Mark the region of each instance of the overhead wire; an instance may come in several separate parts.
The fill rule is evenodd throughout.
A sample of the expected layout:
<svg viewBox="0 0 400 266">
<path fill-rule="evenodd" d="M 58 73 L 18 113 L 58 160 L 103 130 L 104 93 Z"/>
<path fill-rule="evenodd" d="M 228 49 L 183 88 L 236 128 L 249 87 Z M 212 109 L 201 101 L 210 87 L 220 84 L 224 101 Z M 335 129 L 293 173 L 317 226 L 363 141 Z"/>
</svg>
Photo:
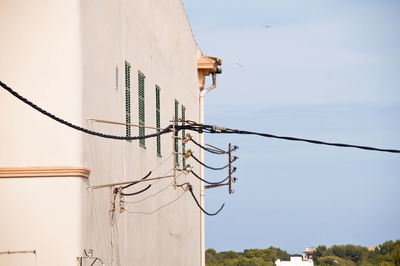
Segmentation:
<svg viewBox="0 0 400 266">
<path fill-rule="evenodd" d="M 0 86 L 2 87 L 11 94 L 15 97 L 31 107 L 39 112 L 56 121 L 69 127 L 82 132 L 88 134 L 104 138 L 120 140 L 134 140 L 150 138 L 159 136 L 170 132 L 172 126 L 169 126 L 159 132 L 152 134 L 141 136 L 121 136 L 106 134 L 99 132 L 90 130 L 74 124 L 58 117 L 51 113 L 43 109 L 24 97 L 19 94 L 10 87 L 1 81 L 0 82 Z"/>
<path fill-rule="evenodd" d="M 168 185 L 155 193 L 148 196 L 142 199 L 135 201 L 123 201 L 128 204 L 133 204 L 141 202 L 145 200 L 153 197 L 159 194 L 164 191 L 171 186 L 174 182 L 175 181 L 171 181 Z M 153 185 L 161 180 L 158 180 L 154 182 L 150 185 Z M 183 173 L 181 173 L 176 176 L 178 177 Z M 167 172 L 167 174 L 172 171 L 173 170 L 171 170 Z"/>
<path fill-rule="evenodd" d="M 157 195 L 161 193 L 170 187 L 174 182 L 175 181 L 171 181 L 169 184 L 160 190 L 155 193 L 148 196 L 142 199 L 135 201 L 125 201 L 126 204 L 134 204 L 142 202 Z M 154 182 L 153 184 L 157 182 L 159 181 Z"/>
<path fill-rule="evenodd" d="M 144 192 L 149 189 L 152 185 L 150 184 L 145 188 L 136 192 L 130 193 L 125 193 L 121 191 L 120 194 L 123 196 L 132 196 L 137 195 Z"/>
<path fill-rule="evenodd" d="M 177 125 L 175 126 L 177 130 L 187 129 L 201 133 L 206 132 L 206 133 L 227 134 L 237 134 L 256 135 L 264 137 L 288 140 L 289 141 L 297 141 L 315 144 L 358 149 L 383 152 L 396 153 L 400 153 L 400 150 L 396 149 L 386 149 L 367 146 L 339 143 L 326 142 L 318 140 L 284 136 L 280 136 L 266 133 L 255 132 L 243 130 L 233 129 L 201 124 L 192 121 L 186 120 L 187 125 Z M 108 134 L 90 130 L 74 124 L 58 117 L 51 113 L 43 109 L 19 94 L 6 84 L 0 81 L 0 86 L 2 87 L 15 97 L 39 112 L 58 122 L 76 130 L 80 131 L 84 133 L 104 138 L 120 140 L 134 140 L 150 138 L 159 136 L 170 132 L 173 126 L 170 125 L 159 132 L 152 134 L 141 136 L 120 136 Z"/>
<path fill-rule="evenodd" d="M 187 182 L 188 183 L 184 183 L 188 186 L 188 189 L 191 194 L 193 199 L 200 210 L 207 215 L 212 216 L 214 216 L 218 214 L 224 207 L 225 203 L 223 203 L 219 209 L 216 212 L 212 213 L 205 211 L 199 203 L 193 192 L 193 188 L 191 184 Z"/>
<path fill-rule="evenodd" d="M 191 137 L 190 136 L 190 140 L 196 145 L 202 149 L 210 153 L 221 155 L 222 154 L 226 154 L 229 152 L 224 151 L 210 145 L 209 145 L 214 149 L 208 148 L 202 145 L 196 141 Z"/>
<path fill-rule="evenodd" d="M 150 212 L 133 211 L 128 211 L 130 210 L 125 209 L 126 212 L 133 214 L 145 214 L 149 215 L 153 214 L 158 211 L 165 207 L 166 207 L 172 204 L 181 198 L 185 193 L 185 191 L 183 191 L 178 197 L 171 201 L 165 204 Z"/>
<path fill-rule="evenodd" d="M 161 163 L 160 163 L 150 171 L 153 172 L 154 172 L 170 159 L 173 155 L 172 152 L 171 154 L 164 159 L 163 159 Z M 154 185 L 162 180 L 160 179 L 159 179 L 154 182 L 150 184 Z M 169 171 L 164 174 L 164 176 L 167 176 L 172 170 L 171 168 Z"/>
<path fill-rule="evenodd" d="M 190 172 L 195 176 L 195 177 L 204 182 L 211 185 L 215 185 L 224 183 L 225 181 L 229 179 L 229 176 L 222 180 L 217 182 L 211 182 L 206 180 L 202 178 L 193 171 Z"/>
<path fill-rule="evenodd" d="M 123 186 L 122 185 L 122 189 L 127 189 L 125 188 L 131 187 L 131 186 L 136 184 L 140 182 L 139 181 L 135 181 L 130 184 Z M 148 171 L 150 172 L 145 176 L 140 179 L 143 180 L 144 180 L 149 177 L 152 173 L 152 171 Z"/>
<path fill-rule="evenodd" d="M 263 137 L 271 138 L 282 139 L 290 141 L 294 141 L 305 142 L 315 144 L 332 146 L 348 148 L 355 148 L 364 150 L 384 152 L 393 153 L 400 153 L 400 150 L 396 149 L 386 149 L 367 146 L 349 144 L 341 143 L 335 143 L 322 141 L 318 140 L 284 136 L 281 136 L 265 133 L 256 132 L 243 130 L 233 129 L 215 126 L 209 125 L 204 125 L 198 124 L 190 125 L 180 126 L 180 129 L 185 128 L 185 129 L 195 131 L 200 133 L 225 134 L 234 134 L 253 135 L 257 135 Z"/>
<path fill-rule="evenodd" d="M 151 168 L 151 172 L 153 172 L 160 167 L 169 159 L 173 156 L 172 152 L 171 154 L 164 159 L 163 159 L 161 163 L 160 163 L 152 169 Z"/>
<path fill-rule="evenodd" d="M 214 170 L 222 170 L 228 167 L 230 165 L 228 164 L 222 167 L 212 167 L 207 165 L 202 162 L 192 154 L 191 153 L 191 157 L 200 164 L 209 169 Z"/>
</svg>

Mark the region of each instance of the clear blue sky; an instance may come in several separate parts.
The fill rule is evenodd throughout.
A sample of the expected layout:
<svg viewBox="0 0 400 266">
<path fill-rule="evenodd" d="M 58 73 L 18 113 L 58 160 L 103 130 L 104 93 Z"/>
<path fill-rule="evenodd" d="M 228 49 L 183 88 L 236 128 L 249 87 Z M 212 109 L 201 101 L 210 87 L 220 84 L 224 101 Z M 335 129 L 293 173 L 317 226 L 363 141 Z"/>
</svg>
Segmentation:
<svg viewBox="0 0 400 266">
<path fill-rule="evenodd" d="M 197 42 L 205 55 L 216 56 L 223 59 L 223 74 L 218 77 L 218 87 L 206 96 L 205 121 L 209 123 L 235 128 L 336 142 L 400 149 L 400 9 L 400 1 L 294 0 L 277 0 L 239 1 L 183 0 Z M 237 177 L 240 181 L 234 185 L 235 194 L 229 196 L 225 188 L 206 190 L 206 209 L 212 211 L 217 209 L 222 202 L 226 202 L 225 208 L 217 217 L 206 217 L 206 248 L 240 251 L 247 248 L 266 248 L 272 245 L 298 254 L 307 246 L 346 244 L 374 246 L 387 240 L 400 239 L 400 155 L 323 146 L 247 136 L 218 136 L 206 135 L 206 142 L 223 148 L 230 142 L 240 145 Z M 226 163 L 216 156 L 206 154 L 206 163 L 217 166 Z M 215 180 L 226 176 L 226 172 L 206 171 L 206 178 Z"/>
</svg>

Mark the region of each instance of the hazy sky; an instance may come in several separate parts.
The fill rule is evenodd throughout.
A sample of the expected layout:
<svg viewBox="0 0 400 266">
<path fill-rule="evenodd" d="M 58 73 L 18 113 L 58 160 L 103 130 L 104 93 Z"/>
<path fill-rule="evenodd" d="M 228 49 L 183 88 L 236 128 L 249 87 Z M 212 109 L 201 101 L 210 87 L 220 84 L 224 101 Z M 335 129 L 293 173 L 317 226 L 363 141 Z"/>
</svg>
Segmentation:
<svg viewBox="0 0 400 266">
<path fill-rule="evenodd" d="M 218 76 L 217 88 L 206 96 L 205 123 L 268 133 L 388 148 L 400 149 L 400 1 L 296 0 L 231 1 L 183 0 L 197 42 L 205 55 L 216 56 L 223 59 L 223 74 Z M 217 209 L 222 202 L 226 202 L 225 208 L 217 217 L 206 217 L 206 248 L 241 251 L 246 248 L 266 248 L 272 245 L 298 254 L 307 246 L 346 244 L 373 246 L 388 240 L 400 239 L 400 155 L 299 143 L 249 136 L 218 136 L 206 135 L 206 143 L 226 147 L 229 141 L 240 146 L 237 176 L 239 180 L 234 186 L 235 194 L 228 196 L 226 188 L 206 190 L 206 209 L 212 211 Z M 217 166 L 226 163 L 226 158 L 206 154 L 206 163 Z M 206 171 L 206 178 L 215 180 L 226 176 L 226 172 Z"/>
</svg>

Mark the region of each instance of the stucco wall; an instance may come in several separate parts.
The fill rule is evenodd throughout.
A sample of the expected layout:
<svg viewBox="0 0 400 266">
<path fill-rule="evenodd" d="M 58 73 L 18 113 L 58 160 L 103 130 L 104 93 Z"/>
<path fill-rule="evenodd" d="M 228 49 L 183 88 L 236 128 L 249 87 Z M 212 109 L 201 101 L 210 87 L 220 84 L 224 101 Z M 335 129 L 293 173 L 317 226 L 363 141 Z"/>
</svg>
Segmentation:
<svg viewBox="0 0 400 266">
<path fill-rule="evenodd" d="M 0 3 L 0 79 L 28 99 L 52 113 L 77 124 L 81 124 L 82 100 L 81 93 L 82 87 L 80 25 L 79 1 L 44 1 L 4 0 Z M 81 134 L 55 122 L 32 109 L 1 89 L 0 94 L 0 120 L 2 124 L 0 132 L 0 166 L 41 166 L 64 165 L 81 165 Z"/>
<path fill-rule="evenodd" d="M 200 212 L 188 191 L 176 202 L 152 214 L 115 212 L 113 227 L 110 222 L 111 189 L 87 190 L 86 186 L 137 179 L 153 170 L 152 178 L 173 173 L 172 134 L 162 135 L 162 159 L 156 156 L 156 138 L 146 140 L 146 149 L 140 148 L 137 141 L 130 142 L 104 139 L 79 133 L 55 122 L 20 102 L 4 91 L 0 89 L 0 167 L 61 166 L 85 166 L 91 170 L 89 180 L 77 177 L 0 178 L 0 206 L 6 219 L 0 219 L 0 250 L 37 250 L 36 265 L 74 265 L 77 256 L 83 255 L 83 249 L 94 249 L 94 255 L 101 258 L 108 265 L 148 265 L 200 265 Z M 138 124 L 138 70 L 145 74 L 145 103 L 146 125 L 155 126 L 155 84 L 161 88 L 161 127 L 167 126 L 174 115 L 174 99 L 179 101 L 179 117 L 182 104 L 186 106 L 186 118 L 192 120 L 199 119 L 199 97 L 196 63 L 198 50 L 180 0 L 134 1 L 89 1 L 40 1 L 0 0 L 0 79 L 24 96 L 50 112 L 67 120 L 101 132 L 124 135 L 126 127 L 92 122 L 86 118 L 94 118 L 125 122 L 125 99 L 124 60 L 131 64 L 131 92 L 132 124 Z M 152 183 L 152 188 L 144 193 L 125 200 L 143 202 L 126 204 L 126 209 L 132 212 L 150 212 L 177 198 L 184 191 L 172 188 L 171 178 Z M 31 263 L 32 258 L 25 254 L 18 257 L 0 257 L 0 264 L 17 265 Z M 200 181 L 181 174 L 177 183 L 191 182 L 199 199 Z M 142 189 L 147 184 L 139 184 L 132 191 Z M 187 149 L 191 148 L 198 156 L 199 150 L 188 144 Z M 132 135 L 138 135 L 138 128 L 132 128 Z M 118 68 L 118 84 L 116 85 L 116 68 Z M 197 164 L 193 171 L 201 172 Z M 155 132 L 146 128 L 146 134 Z"/>
<path fill-rule="evenodd" d="M 155 84 L 161 88 L 161 127 L 167 127 L 174 115 L 174 99 L 179 101 L 179 117 L 181 113 L 181 104 L 186 106 L 186 119 L 197 120 L 199 116 L 197 68 L 197 46 L 193 38 L 190 27 L 180 1 L 160 1 L 82 1 L 82 25 L 84 80 L 83 111 L 85 117 L 125 122 L 125 84 L 124 63 L 126 59 L 131 65 L 131 96 L 132 124 L 138 124 L 138 70 L 145 74 L 145 118 L 147 126 L 156 126 L 155 95 Z M 200 212 L 188 192 L 177 201 L 153 214 L 124 213 L 115 212 L 114 225 L 110 225 L 111 189 L 101 189 L 89 192 L 85 247 L 94 249 L 96 254 L 107 262 L 114 261 L 115 265 L 200 265 Z M 156 156 L 156 138 L 146 140 L 146 149 L 140 148 L 138 141 L 114 141 L 85 136 L 84 164 L 92 170 L 90 184 L 100 184 L 139 179 L 160 164 L 149 178 L 172 174 L 173 163 L 171 134 L 161 136 L 162 149 L 162 159 Z M 183 192 L 180 188 L 176 190 L 170 185 L 172 178 L 152 182 L 152 188 L 137 196 L 125 197 L 125 201 L 137 201 L 162 191 L 158 194 L 139 203 L 126 204 L 125 208 L 130 211 L 150 212 L 175 199 Z M 88 126 L 94 129 L 115 134 L 125 135 L 125 127 L 94 122 L 88 122 Z M 178 178 L 178 183 L 191 182 L 195 189 L 195 194 L 199 197 L 199 181 L 182 175 Z M 136 191 L 146 187 L 148 183 L 134 186 L 128 191 Z M 115 70 L 118 66 L 119 74 L 118 89 L 115 84 Z M 132 135 L 138 135 L 138 128 L 132 127 Z M 155 131 L 146 129 L 146 135 Z M 195 171 L 199 173 L 199 167 L 195 166 Z"/>
<path fill-rule="evenodd" d="M 25 97 L 54 114 L 77 124 L 82 123 L 82 96 L 81 46 L 79 1 L 44 1 L 4 0 L 0 3 L 0 79 Z M 26 254 L 0 255 L 0 265 L 75 265 L 77 256 L 82 254 L 81 236 L 82 224 L 81 216 L 82 200 L 82 188 L 86 187 L 84 178 L 42 178 L 0 178 L 0 208 L 2 212 L 0 222 L 0 252 L 9 251 L 36 250 L 38 255 Z M 0 167 L 63 166 L 82 166 L 82 135 L 49 119 L 16 99 L 1 88 L 0 93 Z"/>
<path fill-rule="evenodd" d="M 82 232 L 82 221 L 81 217 L 82 199 L 86 189 L 82 189 L 86 184 L 85 179 L 73 177 L 43 178 L 0 178 L 0 207 L 1 211 L 0 228 L 0 251 L 36 251 L 36 256 L 32 254 L 0 254 L 0 265 L 9 266 L 17 266 L 22 265 L 31 266 L 39 266 L 56 265 L 65 266 L 76 265 L 76 257 L 82 254 L 82 246 L 80 241 Z"/>
</svg>

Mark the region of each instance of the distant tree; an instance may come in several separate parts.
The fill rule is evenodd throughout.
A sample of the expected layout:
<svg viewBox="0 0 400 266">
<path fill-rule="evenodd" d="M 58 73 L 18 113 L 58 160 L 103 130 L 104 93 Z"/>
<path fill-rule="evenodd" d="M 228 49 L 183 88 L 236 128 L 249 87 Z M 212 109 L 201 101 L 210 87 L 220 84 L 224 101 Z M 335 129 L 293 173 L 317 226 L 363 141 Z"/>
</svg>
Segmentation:
<svg viewBox="0 0 400 266">
<path fill-rule="evenodd" d="M 391 253 L 392 262 L 393 262 L 395 266 L 400 266 L 400 246 L 396 246 L 398 247 L 395 247 L 393 251 Z"/>
<path fill-rule="evenodd" d="M 233 259 L 238 258 L 242 255 L 241 254 L 233 251 L 222 251 L 224 252 L 220 252 L 216 254 L 216 257 L 218 261 L 229 259 Z"/>
<path fill-rule="evenodd" d="M 318 246 L 313 254 L 312 258 L 314 263 L 314 264 L 318 264 L 319 258 L 320 258 L 325 255 L 324 252 L 326 252 L 327 248 L 325 247 L 327 246 L 321 245 L 319 246 Z"/>
<path fill-rule="evenodd" d="M 344 259 L 348 259 L 354 261 L 352 262 L 358 263 L 362 261 L 364 257 L 368 257 L 368 249 L 365 247 L 350 245 L 335 245 L 331 247 L 331 248 L 333 255 Z"/>
<path fill-rule="evenodd" d="M 205 258 L 206 262 L 210 263 L 214 263 L 217 262 L 216 255 L 216 251 L 213 249 L 207 249 L 205 253 Z"/>
<path fill-rule="evenodd" d="M 395 242 L 391 241 L 387 241 L 381 244 L 377 250 L 376 248 L 376 252 L 383 255 L 390 254 L 395 248 Z"/>
<path fill-rule="evenodd" d="M 238 263 L 234 266 L 262 266 L 267 265 L 265 261 L 261 258 L 254 257 L 250 258 L 243 257 L 239 258 Z"/>
<path fill-rule="evenodd" d="M 366 247 L 351 245 L 335 245 L 330 248 L 323 246 L 318 246 L 313 254 L 313 258 L 315 265 L 322 266 L 334 265 L 353 266 L 359 265 L 364 266 L 400 266 L 400 240 L 394 241 L 387 241 L 381 244 L 378 248 L 373 251 L 369 251 Z M 206 266 L 213 266 L 273 266 L 275 261 L 279 259 L 286 261 L 290 259 L 290 255 L 285 251 L 271 246 L 266 249 L 246 249 L 242 252 L 227 251 L 221 252 L 217 252 L 213 249 L 206 250 Z"/>
<path fill-rule="evenodd" d="M 356 266 L 356 263 L 352 262 L 354 261 L 344 259 L 340 257 L 334 256 L 327 256 L 319 258 L 319 261 L 318 266 L 328 266 L 332 265 L 337 266 L 335 265 L 346 266 Z"/>
</svg>

